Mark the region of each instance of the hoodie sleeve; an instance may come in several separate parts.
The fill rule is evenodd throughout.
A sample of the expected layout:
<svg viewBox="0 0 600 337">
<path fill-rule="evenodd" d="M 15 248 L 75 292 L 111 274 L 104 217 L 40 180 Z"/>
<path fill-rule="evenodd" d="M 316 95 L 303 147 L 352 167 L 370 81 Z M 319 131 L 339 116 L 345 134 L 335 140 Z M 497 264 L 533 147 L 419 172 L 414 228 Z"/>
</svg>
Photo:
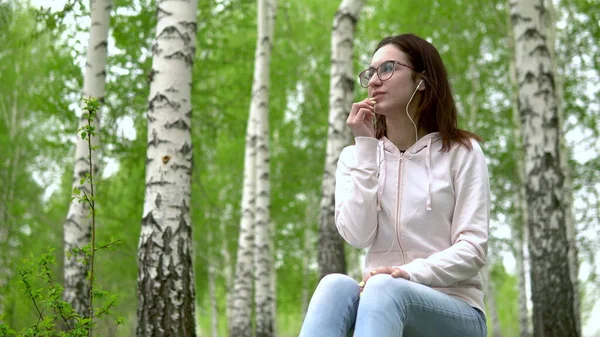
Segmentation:
<svg viewBox="0 0 600 337">
<path fill-rule="evenodd" d="M 475 276 L 486 263 L 490 207 L 490 191 L 487 165 L 481 148 L 477 142 L 472 141 L 473 149 L 470 151 L 463 146 L 456 150 L 460 152 L 456 159 L 456 166 L 453 171 L 455 194 L 455 208 L 451 223 L 451 234 L 452 246 L 425 259 L 417 259 L 405 265 L 399 267 L 408 273 L 411 281 L 434 287 L 445 287 Z"/>
<path fill-rule="evenodd" d="M 342 238 L 356 248 L 366 248 L 373 242 L 377 227 L 377 197 L 378 189 L 377 166 L 377 139 L 368 137 L 356 137 L 354 146 L 346 147 L 342 152 L 339 159 L 336 174 L 335 197 L 335 224 Z"/>
</svg>

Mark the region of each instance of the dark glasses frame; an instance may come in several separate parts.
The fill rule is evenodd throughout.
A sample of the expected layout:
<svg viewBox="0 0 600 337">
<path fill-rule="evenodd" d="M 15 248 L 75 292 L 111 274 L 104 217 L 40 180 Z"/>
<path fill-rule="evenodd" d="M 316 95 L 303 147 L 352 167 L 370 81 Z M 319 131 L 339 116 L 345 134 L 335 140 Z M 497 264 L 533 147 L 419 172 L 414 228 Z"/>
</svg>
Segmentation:
<svg viewBox="0 0 600 337">
<path fill-rule="evenodd" d="M 394 60 L 388 60 L 383 62 L 376 68 L 370 67 L 359 73 L 359 83 L 363 88 L 367 88 L 370 81 L 372 77 L 376 74 L 378 78 L 382 81 L 386 81 L 392 77 L 395 71 L 396 66 L 399 65 L 416 71 L 415 68 L 402 62 Z M 392 70 L 388 72 L 385 72 L 384 68 L 390 64 L 393 64 Z"/>
</svg>

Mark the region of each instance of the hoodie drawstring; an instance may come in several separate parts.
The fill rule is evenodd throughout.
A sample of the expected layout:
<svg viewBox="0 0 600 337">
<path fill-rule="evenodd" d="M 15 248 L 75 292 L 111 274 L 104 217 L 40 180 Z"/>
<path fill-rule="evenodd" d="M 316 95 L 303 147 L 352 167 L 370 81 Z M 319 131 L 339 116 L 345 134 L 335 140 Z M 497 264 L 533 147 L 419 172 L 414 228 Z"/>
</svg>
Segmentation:
<svg viewBox="0 0 600 337">
<path fill-rule="evenodd" d="M 383 191 L 385 187 L 386 174 L 385 169 L 386 169 L 386 165 L 384 164 L 382 168 L 382 164 L 385 160 L 385 155 L 384 144 L 380 143 L 379 149 L 378 164 L 378 176 L 383 173 L 383 185 L 380 186 L 378 191 L 377 206 L 377 211 L 381 211 L 381 204 L 383 195 Z M 382 172 L 380 173 L 380 171 L 384 171 Z"/>
<path fill-rule="evenodd" d="M 426 207 L 428 211 L 431 211 L 432 209 L 431 192 L 430 188 L 431 182 L 431 162 L 430 164 L 431 158 L 430 160 L 431 153 L 432 137 L 429 137 L 428 142 L 426 156 L 426 165 L 428 174 L 427 181 L 427 200 Z"/>
</svg>

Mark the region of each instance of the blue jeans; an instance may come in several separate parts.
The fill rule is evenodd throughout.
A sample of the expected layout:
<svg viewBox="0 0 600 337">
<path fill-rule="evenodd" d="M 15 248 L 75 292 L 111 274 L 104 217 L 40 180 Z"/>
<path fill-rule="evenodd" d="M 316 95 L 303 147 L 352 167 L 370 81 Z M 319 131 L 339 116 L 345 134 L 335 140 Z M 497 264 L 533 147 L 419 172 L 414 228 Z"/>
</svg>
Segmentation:
<svg viewBox="0 0 600 337">
<path fill-rule="evenodd" d="M 355 280 L 345 275 L 331 274 L 322 279 L 313 295 L 299 337 L 347 337 L 354 330 L 354 337 L 483 337 L 487 336 L 486 320 L 484 314 L 463 301 L 440 292 L 429 287 L 385 274 L 373 275 L 368 281 L 361 296 L 359 297 L 360 288 Z"/>
</svg>

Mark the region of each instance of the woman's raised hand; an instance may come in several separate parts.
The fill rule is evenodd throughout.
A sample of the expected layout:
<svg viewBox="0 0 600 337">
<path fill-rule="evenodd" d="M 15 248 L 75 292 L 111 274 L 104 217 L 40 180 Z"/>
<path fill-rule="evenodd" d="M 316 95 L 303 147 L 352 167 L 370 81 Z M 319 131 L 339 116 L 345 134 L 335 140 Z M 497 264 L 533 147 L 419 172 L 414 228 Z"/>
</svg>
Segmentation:
<svg viewBox="0 0 600 337">
<path fill-rule="evenodd" d="M 367 98 L 364 100 L 353 104 L 349 115 L 347 119 L 347 124 L 351 129 L 354 137 L 375 137 L 375 132 L 373 123 L 375 116 L 375 100 L 371 98 Z"/>
</svg>

